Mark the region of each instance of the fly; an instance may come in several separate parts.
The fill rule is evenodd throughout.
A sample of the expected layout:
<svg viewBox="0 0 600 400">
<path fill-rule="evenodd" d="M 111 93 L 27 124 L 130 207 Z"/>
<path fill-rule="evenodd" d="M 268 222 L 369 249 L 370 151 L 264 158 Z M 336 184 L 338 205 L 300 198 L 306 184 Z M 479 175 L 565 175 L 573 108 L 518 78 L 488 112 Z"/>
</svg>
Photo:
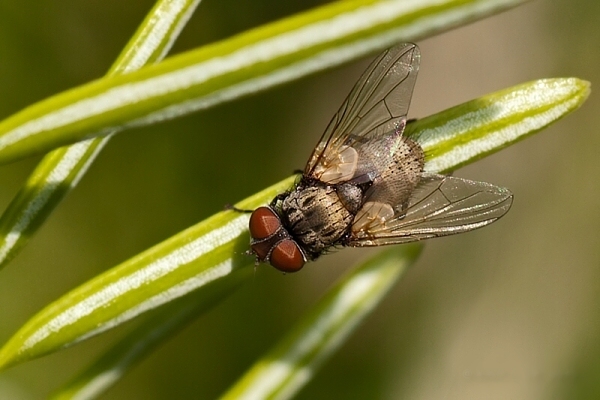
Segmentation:
<svg viewBox="0 0 600 400">
<path fill-rule="evenodd" d="M 374 60 L 355 85 L 340 109 L 334 116 L 311 155 L 300 179 L 291 190 L 276 196 L 269 205 L 257 208 L 250 216 L 251 252 L 256 255 L 257 262 L 268 262 L 277 269 L 286 272 L 299 271 L 306 262 L 314 260 L 333 246 L 362 247 L 404 243 L 465 232 L 488 225 L 503 216 L 511 206 L 512 194 L 506 189 L 486 183 L 424 172 L 424 152 L 417 142 L 403 135 L 408 110 L 419 67 L 420 53 L 416 44 L 400 44 L 384 52 Z"/>
</svg>

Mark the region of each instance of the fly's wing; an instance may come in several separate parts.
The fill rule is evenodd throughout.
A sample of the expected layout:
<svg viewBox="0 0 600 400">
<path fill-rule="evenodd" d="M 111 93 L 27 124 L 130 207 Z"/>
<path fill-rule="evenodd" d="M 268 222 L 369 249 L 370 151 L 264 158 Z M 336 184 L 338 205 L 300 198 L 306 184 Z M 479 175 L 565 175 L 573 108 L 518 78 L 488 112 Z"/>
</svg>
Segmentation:
<svg viewBox="0 0 600 400">
<path fill-rule="evenodd" d="M 377 166 L 372 164 L 367 165 L 359 163 L 362 146 L 374 146 L 381 148 L 378 165 L 386 165 L 391 162 L 395 145 L 401 139 L 418 70 L 420 55 L 418 47 L 414 44 L 400 44 L 386 51 L 374 60 L 360 78 L 339 110 L 334 116 L 314 150 L 305 168 L 304 175 L 332 184 L 344 182 L 361 175 L 371 179 L 378 174 Z"/>
<path fill-rule="evenodd" d="M 420 240 L 465 232 L 488 225 L 503 216 L 509 209 L 512 203 L 512 194 L 506 189 L 489 184 L 454 177 L 431 174 L 424 174 L 410 198 L 405 209 L 392 204 L 376 201 L 367 201 L 359 211 L 353 222 L 351 236 L 348 245 L 356 247 L 405 243 Z"/>
<path fill-rule="evenodd" d="M 420 145 L 405 136 L 395 142 L 391 152 L 391 157 L 380 157 L 383 152 L 371 151 L 380 142 L 376 139 L 372 145 L 367 147 L 368 151 L 359 157 L 359 171 L 362 167 L 362 164 L 373 165 L 380 175 L 371 179 L 372 184 L 363 196 L 363 203 L 373 202 L 378 203 L 384 203 L 390 206 L 395 214 L 402 215 L 406 209 L 410 198 L 421 179 L 424 163 L 424 153 Z M 360 181 L 361 174 L 352 181 Z"/>
</svg>

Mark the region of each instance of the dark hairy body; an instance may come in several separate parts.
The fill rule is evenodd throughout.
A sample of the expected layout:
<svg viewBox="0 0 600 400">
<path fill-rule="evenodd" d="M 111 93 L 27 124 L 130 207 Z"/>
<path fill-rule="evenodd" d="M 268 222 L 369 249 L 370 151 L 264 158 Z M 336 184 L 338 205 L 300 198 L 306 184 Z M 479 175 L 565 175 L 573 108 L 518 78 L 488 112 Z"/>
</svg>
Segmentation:
<svg viewBox="0 0 600 400">
<path fill-rule="evenodd" d="M 328 184 L 316 179 L 304 175 L 292 191 L 283 194 L 274 200 L 271 206 L 277 210 L 283 226 L 303 250 L 308 259 L 314 260 L 328 248 L 337 244 L 345 246 L 352 235 L 351 230 L 355 217 L 366 201 L 376 198 L 391 200 L 403 208 L 416 185 L 423 166 L 423 152 L 416 143 L 404 137 L 398 150 L 385 158 L 373 152 L 373 148 L 384 146 L 365 146 L 365 153 L 359 151 L 360 158 L 366 166 L 364 170 L 373 171 L 380 160 L 390 158 L 391 162 L 386 161 L 377 175 L 358 174 L 356 179 L 336 184 Z M 377 182 L 378 189 L 377 193 L 368 190 Z"/>
</svg>

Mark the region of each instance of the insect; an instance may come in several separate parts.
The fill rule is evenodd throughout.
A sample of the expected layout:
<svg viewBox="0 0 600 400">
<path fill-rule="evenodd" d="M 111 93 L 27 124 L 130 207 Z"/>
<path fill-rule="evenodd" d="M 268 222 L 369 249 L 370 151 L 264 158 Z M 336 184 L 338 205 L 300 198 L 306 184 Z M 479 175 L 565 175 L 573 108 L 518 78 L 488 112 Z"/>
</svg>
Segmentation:
<svg viewBox="0 0 600 400">
<path fill-rule="evenodd" d="M 257 208 L 250 216 L 251 252 L 256 255 L 257 262 L 268 262 L 277 269 L 286 272 L 299 271 L 306 262 L 314 260 L 333 246 L 362 247 L 404 243 L 469 231 L 492 223 L 509 211 L 513 195 L 506 189 L 486 183 L 424 172 L 424 152 L 417 142 L 403 134 L 407 122 L 406 118 L 419 66 L 420 52 L 416 44 L 400 44 L 386 51 L 374 60 L 355 85 L 340 109 L 334 116 L 311 155 L 301 177 L 292 189 L 275 197 L 269 205 Z"/>
</svg>

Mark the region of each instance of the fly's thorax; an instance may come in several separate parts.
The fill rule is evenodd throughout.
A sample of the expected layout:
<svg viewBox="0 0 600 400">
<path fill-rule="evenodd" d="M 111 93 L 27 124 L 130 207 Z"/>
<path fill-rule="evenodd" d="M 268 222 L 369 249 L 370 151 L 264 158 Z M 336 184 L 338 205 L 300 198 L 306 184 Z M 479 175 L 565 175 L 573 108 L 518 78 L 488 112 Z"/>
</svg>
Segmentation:
<svg viewBox="0 0 600 400">
<path fill-rule="evenodd" d="M 286 197 L 281 203 L 282 219 L 287 230 L 304 249 L 314 257 L 327 248 L 337 243 L 348 230 L 352 222 L 354 215 L 345 207 L 333 186 L 319 185 L 309 186 L 299 186 Z"/>
</svg>

